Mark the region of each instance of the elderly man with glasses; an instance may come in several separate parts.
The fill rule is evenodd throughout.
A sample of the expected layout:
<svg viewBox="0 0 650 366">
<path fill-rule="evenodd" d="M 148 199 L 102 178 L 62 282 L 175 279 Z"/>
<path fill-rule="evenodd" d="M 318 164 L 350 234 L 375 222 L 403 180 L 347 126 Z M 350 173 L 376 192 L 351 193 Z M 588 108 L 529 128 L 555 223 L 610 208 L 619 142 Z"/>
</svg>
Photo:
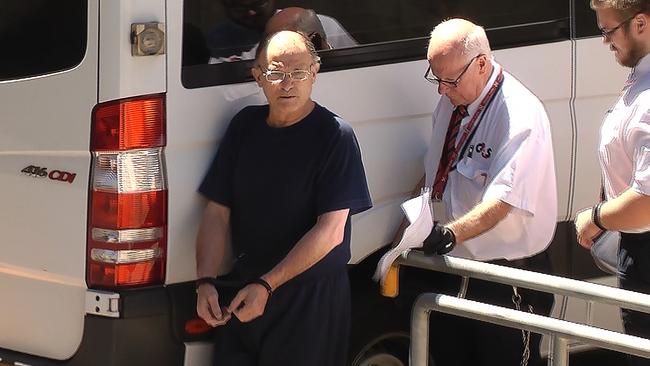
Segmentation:
<svg viewBox="0 0 650 366">
<path fill-rule="evenodd" d="M 443 254 L 540 271 L 549 270 L 549 260 L 545 251 L 553 238 L 557 213 L 556 186 L 550 125 L 541 101 L 492 58 L 489 43 L 483 28 L 463 19 L 452 19 L 439 24 L 432 32 L 427 55 L 429 66 L 424 78 L 435 85 L 441 98 L 434 112 L 432 138 L 425 159 L 426 175 L 418 185 L 416 192 L 423 186 L 431 188 L 435 224 L 423 247 L 426 254 Z M 520 365 L 523 361 L 535 366 L 539 360 L 539 335 L 448 315 L 433 314 L 431 323 L 432 355 L 437 366 L 456 365 Z M 471 279 L 466 297 L 478 301 L 549 315 L 553 300 L 552 295 Z M 449 275 L 405 272 L 406 281 L 422 281 L 423 276 L 435 292 L 458 292 L 459 278 Z"/>
<path fill-rule="evenodd" d="M 350 258 L 351 216 L 369 208 L 371 204 L 359 148 L 353 130 L 339 117 L 311 100 L 311 91 L 321 64 L 314 48 L 305 35 L 290 31 L 284 31 L 274 34 L 261 43 L 252 74 L 268 99 L 268 105 L 246 107 L 233 118 L 200 190 L 208 200 L 197 238 L 197 312 L 209 325 L 218 326 L 214 365 L 227 366 L 315 365 L 342 366 L 346 363 L 350 321 L 350 292 L 346 265 Z M 237 259 L 227 281 L 215 278 L 221 268 L 228 234 L 232 239 L 232 249 Z M 231 299 L 225 286 L 238 283 L 242 286 Z"/>
<path fill-rule="evenodd" d="M 613 52 L 616 60 L 621 66 L 633 68 L 615 104 L 606 114 L 600 130 L 599 159 L 603 176 L 601 200 L 595 206 L 577 213 L 575 222 L 579 244 L 587 249 L 591 248 L 595 236 L 606 230 L 619 231 L 621 235 L 618 252 L 619 287 L 637 292 L 650 293 L 650 55 L 650 2 L 646 0 L 591 0 L 591 6 L 595 11 L 603 36 L 603 41 Z M 620 309 L 626 333 L 650 339 L 650 315 L 627 309 Z M 650 360 L 637 357 L 629 356 L 629 365 L 650 365 Z"/>
</svg>

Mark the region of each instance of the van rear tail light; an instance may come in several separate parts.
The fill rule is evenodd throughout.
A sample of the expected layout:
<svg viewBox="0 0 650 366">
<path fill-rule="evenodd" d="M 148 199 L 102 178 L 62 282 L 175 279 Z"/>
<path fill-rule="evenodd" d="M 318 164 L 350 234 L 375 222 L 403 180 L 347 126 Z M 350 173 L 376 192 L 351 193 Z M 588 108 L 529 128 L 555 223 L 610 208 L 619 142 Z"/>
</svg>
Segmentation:
<svg viewBox="0 0 650 366">
<path fill-rule="evenodd" d="M 91 144 L 92 162 L 89 202 L 89 215 L 87 255 L 87 279 L 89 287 L 114 288 L 157 285 L 164 283 L 167 246 L 167 196 L 165 164 L 164 160 L 165 124 L 164 95 L 155 95 L 110 102 L 98 105 L 94 109 Z"/>
<path fill-rule="evenodd" d="M 95 107 L 91 141 L 91 151 L 113 151 L 165 146 L 165 119 L 164 98 L 163 94 L 150 96 L 126 99 L 104 103 Z"/>
</svg>

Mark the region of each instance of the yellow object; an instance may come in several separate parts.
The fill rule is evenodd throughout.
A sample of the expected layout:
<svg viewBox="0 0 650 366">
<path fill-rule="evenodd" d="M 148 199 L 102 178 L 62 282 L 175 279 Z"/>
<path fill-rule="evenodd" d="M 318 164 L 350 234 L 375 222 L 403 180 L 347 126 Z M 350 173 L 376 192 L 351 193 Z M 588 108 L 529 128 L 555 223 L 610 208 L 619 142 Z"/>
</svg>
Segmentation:
<svg viewBox="0 0 650 366">
<path fill-rule="evenodd" d="M 388 270 L 385 279 L 380 287 L 380 292 L 382 296 L 393 298 L 397 297 L 399 293 L 399 265 L 392 264 Z"/>
</svg>

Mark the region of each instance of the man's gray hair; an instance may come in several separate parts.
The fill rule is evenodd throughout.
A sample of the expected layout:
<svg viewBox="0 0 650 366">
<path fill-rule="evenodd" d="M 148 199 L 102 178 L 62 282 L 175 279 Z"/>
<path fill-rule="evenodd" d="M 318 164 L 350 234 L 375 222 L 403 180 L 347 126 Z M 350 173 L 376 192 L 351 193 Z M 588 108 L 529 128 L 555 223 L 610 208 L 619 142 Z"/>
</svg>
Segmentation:
<svg viewBox="0 0 650 366">
<path fill-rule="evenodd" d="M 483 27 L 476 25 L 472 23 L 473 25 L 472 31 L 460 38 L 459 43 L 462 47 L 460 50 L 461 54 L 466 56 L 473 57 L 479 54 L 484 54 L 489 57 L 491 57 L 491 48 L 485 31 Z M 461 19 L 450 19 L 442 22 L 433 29 L 430 36 L 433 37 L 437 30 L 442 27 L 448 27 L 459 21 L 465 21 Z"/>
<path fill-rule="evenodd" d="M 462 54 L 467 55 L 473 57 L 479 54 L 484 54 L 489 57 L 491 52 L 489 42 L 485 31 L 483 27 L 476 25 L 473 31 L 468 34 L 462 41 L 463 47 Z"/>
</svg>

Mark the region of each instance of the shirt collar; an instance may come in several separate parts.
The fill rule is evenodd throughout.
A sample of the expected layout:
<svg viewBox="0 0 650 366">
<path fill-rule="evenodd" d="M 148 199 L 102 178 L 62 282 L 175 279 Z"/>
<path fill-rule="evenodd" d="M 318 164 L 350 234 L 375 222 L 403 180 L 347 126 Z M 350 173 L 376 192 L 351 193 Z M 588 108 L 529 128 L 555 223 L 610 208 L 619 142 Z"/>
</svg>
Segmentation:
<svg viewBox="0 0 650 366">
<path fill-rule="evenodd" d="M 469 115 L 472 116 L 476 111 L 480 103 L 488 92 L 494 83 L 501 69 L 501 65 L 499 65 L 492 57 L 490 61 L 493 67 L 491 75 L 478 98 L 467 107 Z"/>
<path fill-rule="evenodd" d="M 639 76 L 650 72 L 650 53 L 648 54 L 647 54 L 643 57 L 641 59 L 637 64 L 632 70 L 630 78 L 635 79 Z"/>
</svg>

